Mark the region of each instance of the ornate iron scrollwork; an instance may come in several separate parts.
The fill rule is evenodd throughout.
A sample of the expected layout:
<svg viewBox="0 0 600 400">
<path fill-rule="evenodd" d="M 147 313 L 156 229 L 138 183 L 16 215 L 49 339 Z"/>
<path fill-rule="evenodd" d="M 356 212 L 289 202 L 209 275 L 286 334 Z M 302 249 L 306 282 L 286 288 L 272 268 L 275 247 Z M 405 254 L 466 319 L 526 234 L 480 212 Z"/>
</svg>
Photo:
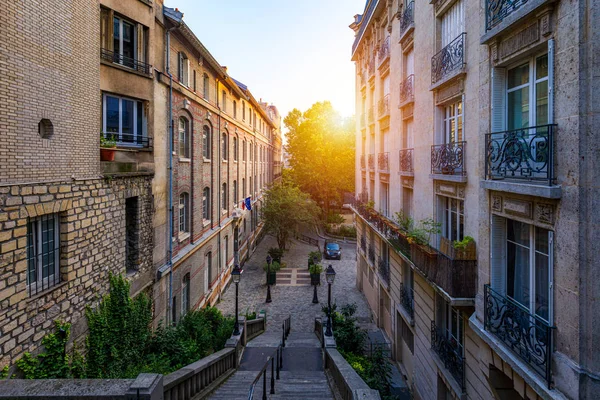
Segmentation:
<svg viewBox="0 0 600 400">
<path fill-rule="evenodd" d="M 400 31 L 401 35 L 403 33 L 407 30 L 410 25 L 414 23 L 414 1 L 411 1 L 406 7 L 403 12 L 400 21 Z"/>
<path fill-rule="evenodd" d="M 432 174 L 463 175 L 467 172 L 464 167 L 464 148 L 467 142 L 455 142 L 441 145 L 433 145 L 431 148 L 431 170 Z"/>
<path fill-rule="evenodd" d="M 442 330 L 437 327 L 434 321 L 431 321 L 431 347 L 440 358 L 446 368 L 460 385 L 463 390 L 465 389 L 465 360 L 462 354 L 462 345 L 449 338 Z"/>
<path fill-rule="evenodd" d="M 402 104 L 408 101 L 414 101 L 414 74 L 410 74 L 401 84 L 400 89 L 400 103 Z"/>
<path fill-rule="evenodd" d="M 501 22 L 509 15 L 517 10 L 529 0 L 486 0 L 486 30 L 489 30 Z"/>
<path fill-rule="evenodd" d="M 399 156 L 400 172 L 413 172 L 413 149 L 402 149 L 404 150 L 399 150 Z"/>
<path fill-rule="evenodd" d="M 464 54 L 466 33 L 462 33 L 435 55 L 432 58 L 432 84 L 436 83 L 450 75 L 451 73 L 464 67 L 465 65 L 465 59 Z"/>
</svg>

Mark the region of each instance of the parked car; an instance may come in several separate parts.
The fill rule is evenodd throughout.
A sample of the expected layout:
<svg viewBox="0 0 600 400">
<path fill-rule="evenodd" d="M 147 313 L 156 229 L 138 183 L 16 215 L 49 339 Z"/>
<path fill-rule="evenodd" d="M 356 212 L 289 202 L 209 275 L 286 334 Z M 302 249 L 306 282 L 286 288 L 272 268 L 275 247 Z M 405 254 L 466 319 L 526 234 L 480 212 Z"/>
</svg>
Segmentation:
<svg viewBox="0 0 600 400">
<path fill-rule="evenodd" d="M 327 259 L 336 259 L 341 260 L 341 248 L 339 244 L 334 242 L 326 242 L 325 245 L 324 254 L 324 258 Z"/>
</svg>

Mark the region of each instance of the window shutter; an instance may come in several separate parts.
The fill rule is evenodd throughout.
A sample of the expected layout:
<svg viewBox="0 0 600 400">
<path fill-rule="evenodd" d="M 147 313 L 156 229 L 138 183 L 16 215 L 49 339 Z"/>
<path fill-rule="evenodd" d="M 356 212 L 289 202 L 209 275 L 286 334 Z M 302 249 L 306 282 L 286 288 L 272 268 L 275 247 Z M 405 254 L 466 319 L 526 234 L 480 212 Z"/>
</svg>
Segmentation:
<svg viewBox="0 0 600 400">
<path fill-rule="evenodd" d="M 191 71 L 190 64 L 190 60 L 191 59 L 187 58 L 185 60 L 185 85 L 188 86 L 189 86 L 190 78 L 190 69 Z"/>
<path fill-rule="evenodd" d="M 183 76 L 183 55 L 182 53 L 178 53 L 178 79 L 181 83 L 182 82 Z"/>
<path fill-rule="evenodd" d="M 492 68 L 491 97 L 491 132 L 501 132 L 506 130 L 506 68 Z"/>
<path fill-rule="evenodd" d="M 495 291 L 504 296 L 506 292 L 506 222 L 505 218 L 496 215 L 492 215 L 491 222 L 491 252 L 490 256 L 491 262 L 491 269 L 490 274 L 492 287 Z"/>
<path fill-rule="evenodd" d="M 143 25 L 139 24 L 138 23 L 136 27 L 137 29 L 137 60 L 142 62 L 146 62 L 145 56 L 144 35 L 144 29 Z"/>
<path fill-rule="evenodd" d="M 548 42 L 548 101 L 549 105 L 548 114 L 548 123 L 550 124 L 554 123 L 554 39 L 550 39 Z"/>
<path fill-rule="evenodd" d="M 102 8 L 101 11 L 101 49 L 112 50 L 112 48 L 108 45 L 113 42 L 110 39 L 109 30 L 109 26 L 112 26 L 109 19 L 110 15 L 109 10 Z"/>
<path fill-rule="evenodd" d="M 553 266 L 554 256 L 553 258 L 554 250 L 554 246 L 553 241 L 554 231 L 548 231 L 548 241 L 549 255 L 548 259 L 549 291 L 548 302 L 549 300 L 549 307 L 548 320 L 551 326 L 553 323 L 553 300 L 554 296 L 553 289 Z"/>
</svg>

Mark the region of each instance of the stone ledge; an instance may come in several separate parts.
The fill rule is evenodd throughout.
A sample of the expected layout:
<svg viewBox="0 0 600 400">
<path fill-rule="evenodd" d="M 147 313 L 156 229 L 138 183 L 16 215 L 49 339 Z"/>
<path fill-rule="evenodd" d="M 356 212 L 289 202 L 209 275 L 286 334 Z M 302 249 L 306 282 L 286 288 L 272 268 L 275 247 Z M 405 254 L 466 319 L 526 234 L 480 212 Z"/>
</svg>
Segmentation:
<svg viewBox="0 0 600 400">
<path fill-rule="evenodd" d="M 436 90 L 457 79 L 462 76 L 466 75 L 466 62 L 465 65 L 455 71 L 449 73 L 449 75 L 430 85 L 429 90 L 432 91 Z"/>
<path fill-rule="evenodd" d="M 429 176 L 431 179 L 445 181 L 461 183 L 466 183 L 467 181 L 467 176 L 465 175 L 456 175 L 436 174 L 430 174 Z"/>
<path fill-rule="evenodd" d="M 493 28 L 482 35 L 480 39 L 480 44 L 487 44 L 493 39 L 515 25 L 515 24 L 523 21 L 525 17 L 543 5 L 553 3 L 555 0 L 531 0 L 522 6 L 516 11 L 509 15 L 502 21 Z M 483 9 L 484 16 L 487 10 Z"/>
<path fill-rule="evenodd" d="M 481 180 L 481 187 L 488 190 L 518 194 L 536 197 L 541 197 L 551 199 L 560 199 L 562 195 L 562 190 L 560 185 L 545 186 L 528 183 L 520 183 L 508 181 L 490 180 Z"/>
</svg>

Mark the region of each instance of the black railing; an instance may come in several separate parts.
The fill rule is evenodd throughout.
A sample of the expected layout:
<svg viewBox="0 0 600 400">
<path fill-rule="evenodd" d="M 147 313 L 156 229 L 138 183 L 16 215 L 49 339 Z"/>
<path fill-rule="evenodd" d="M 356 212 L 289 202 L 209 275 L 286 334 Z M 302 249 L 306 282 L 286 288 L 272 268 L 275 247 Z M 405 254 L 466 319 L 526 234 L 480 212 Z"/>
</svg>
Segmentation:
<svg viewBox="0 0 600 400">
<path fill-rule="evenodd" d="M 389 171 L 389 155 L 388 151 L 383 153 L 379 153 L 378 156 L 378 169 L 381 171 Z"/>
<path fill-rule="evenodd" d="M 368 259 L 371 264 L 375 264 L 375 250 L 373 245 L 370 245 L 368 249 Z"/>
<path fill-rule="evenodd" d="M 486 31 L 491 29 L 504 20 L 508 16 L 517 10 L 525 4 L 526 4 L 528 0 L 486 0 Z"/>
<path fill-rule="evenodd" d="M 484 317 L 484 326 L 487 331 L 493 334 L 547 381 L 549 388 L 551 385 L 551 375 L 553 344 L 553 333 L 554 327 L 513 300 L 491 289 L 490 285 L 484 285 L 485 306 Z"/>
<path fill-rule="evenodd" d="M 545 181 L 552 185 L 554 178 L 554 132 L 557 125 L 544 125 L 496 133 L 486 134 L 486 175 L 487 179 L 509 179 Z"/>
<path fill-rule="evenodd" d="M 400 283 L 400 295 L 401 303 L 402 307 L 406 310 L 409 315 L 411 319 L 414 319 L 414 293 L 413 288 L 404 285 L 404 283 Z"/>
<path fill-rule="evenodd" d="M 405 149 L 399 150 L 399 160 L 400 172 L 412 173 L 414 171 L 413 168 L 413 150 L 412 148 L 410 149 Z"/>
<path fill-rule="evenodd" d="M 360 247 L 363 253 L 366 254 L 367 243 L 366 242 L 366 237 L 363 235 L 361 238 L 360 243 Z"/>
<path fill-rule="evenodd" d="M 363 171 L 366 167 L 365 155 L 364 154 L 360 156 L 360 164 L 362 170 L 363 168 Z"/>
<path fill-rule="evenodd" d="M 400 105 L 405 103 L 414 101 L 414 74 L 410 74 L 400 85 Z"/>
<path fill-rule="evenodd" d="M 378 270 L 379 274 L 383 281 L 387 283 L 389 286 L 390 280 L 390 269 L 389 260 L 386 260 L 380 257 L 378 261 Z"/>
<path fill-rule="evenodd" d="M 389 94 L 388 94 L 383 97 L 383 98 L 379 100 L 378 105 L 378 114 L 379 118 L 381 118 L 389 115 L 390 113 L 389 98 Z"/>
<path fill-rule="evenodd" d="M 136 135 L 128 133 L 108 132 L 104 132 L 103 136 L 108 139 L 113 139 L 117 141 L 117 146 L 122 147 L 141 147 L 145 148 L 152 147 L 152 143 L 151 138 L 144 135 Z"/>
<path fill-rule="evenodd" d="M 151 74 L 151 65 L 136 59 L 124 56 L 121 54 L 105 49 L 101 49 L 101 58 L 102 60 L 110 62 L 130 68 L 144 74 Z"/>
<path fill-rule="evenodd" d="M 431 173 L 434 174 L 457 175 L 466 175 L 466 170 L 464 165 L 465 155 L 465 150 L 466 142 L 462 141 L 439 145 L 432 145 L 431 150 Z"/>
<path fill-rule="evenodd" d="M 386 60 L 389 58 L 390 54 L 390 38 L 388 35 L 379 48 L 378 53 L 378 60 L 380 65 Z"/>
<path fill-rule="evenodd" d="M 271 366 L 270 387 L 269 394 L 275 394 L 275 379 L 280 380 L 280 371 L 282 367 L 283 357 L 283 349 L 281 343 L 274 352 L 267 359 L 265 363 L 251 385 L 248 394 L 248 400 L 252 400 L 256 391 L 256 387 L 259 382 L 261 377 L 263 378 L 262 389 L 262 400 L 267 400 L 267 376 L 269 368 L 269 363 Z M 275 363 L 277 364 L 275 368 Z"/>
<path fill-rule="evenodd" d="M 375 168 L 375 155 L 373 154 L 369 154 L 368 157 L 368 167 L 370 170 L 374 170 Z"/>
<path fill-rule="evenodd" d="M 465 360 L 463 356 L 463 346 L 459 343 L 446 332 L 436 326 L 435 321 L 431 321 L 431 344 L 432 348 L 444 364 L 445 368 L 447 369 L 464 391 L 465 387 Z"/>
<path fill-rule="evenodd" d="M 414 1 L 411 1 L 406 7 L 403 11 L 400 20 L 400 34 L 403 34 L 413 23 L 414 25 Z"/>
<path fill-rule="evenodd" d="M 465 45 L 466 33 L 462 33 L 435 55 L 432 58 L 432 76 L 431 82 L 434 84 L 447 77 L 452 73 L 465 67 Z"/>
</svg>

